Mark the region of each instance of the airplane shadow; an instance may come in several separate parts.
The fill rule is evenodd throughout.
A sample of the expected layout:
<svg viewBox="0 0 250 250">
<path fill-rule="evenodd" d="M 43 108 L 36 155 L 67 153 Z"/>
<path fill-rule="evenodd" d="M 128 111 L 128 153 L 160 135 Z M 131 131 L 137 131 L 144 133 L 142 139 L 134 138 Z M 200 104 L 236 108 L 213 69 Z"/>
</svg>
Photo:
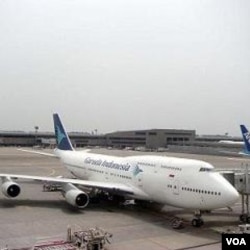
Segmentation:
<svg viewBox="0 0 250 250">
<path fill-rule="evenodd" d="M 35 200 L 25 199 L 13 199 L 0 198 L 0 209 L 9 209 L 21 207 L 40 208 L 45 208 L 55 210 L 60 210 L 64 213 L 69 215 L 76 214 L 74 215 L 86 214 L 89 212 L 97 212 L 118 213 L 122 213 L 135 219 L 143 221 L 143 223 L 151 223 L 157 226 L 165 229 L 172 230 L 172 222 L 174 218 L 179 218 L 183 220 L 184 227 L 178 232 L 182 233 L 195 234 L 199 231 L 200 234 L 200 228 L 193 228 L 190 222 L 193 217 L 193 212 L 188 210 L 176 209 L 171 207 L 166 210 L 162 210 L 158 207 L 146 207 L 138 205 L 127 205 L 127 206 L 115 204 L 111 202 L 106 201 L 102 201 L 95 203 L 90 202 L 88 206 L 83 209 L 79 209 L 72 206 L 66 203 L 66 201 L 58 199 L 59 200 L 47 200 L 39 199 Z M 222 212 L 213 211 L 208 214 L 204 214 L 203 218 L 205 222 L 204 226 L 202 226 L 203 231 L 206 231 L 213 227 L 230 226 L 235 226 L 239 224 L 235 218 L 231 220 L 225 220 L 229 216 L 238 216 L 226 210 Z M 209 237 L 205 233 L 204 237 Z"/>
<path fill-rule="evenodd" d="M 16 199 L 0 198 L 0 209 L 8 209 L 21 207 L 40 208 L 44 208 L 56 210 L 60 209 L 62 211 L 68 214 L 83 214 L 88 211 L 94 211 L 98 212 L 99 211 L 114 212 L 118 210 L 124 209 L 124 208 L 118 205 L 111 202 L 104 201 L 96 202 L 90 202 L 87 207 L 81 209 L 73 206 L 69 204 L 63 199 L 54 200 L 40 199 Z"/>
</svg>

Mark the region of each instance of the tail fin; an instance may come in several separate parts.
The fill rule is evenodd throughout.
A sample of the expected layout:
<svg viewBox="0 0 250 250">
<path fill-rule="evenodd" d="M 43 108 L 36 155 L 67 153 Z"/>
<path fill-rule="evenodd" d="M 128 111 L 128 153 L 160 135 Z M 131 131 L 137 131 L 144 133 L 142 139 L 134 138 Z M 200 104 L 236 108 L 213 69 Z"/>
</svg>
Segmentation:
<svg viewBox="0 0 250 250">
<path fill-rule="evenodd" d="M 72 151 L 75 149 L 72 146 L 72 145 L 67 133 L 66 132 L 58 114 L 53 114 L 54 125 L 56 140 L 57 144 L 57 148 L 61 150 L 68 150 Z"/>
<path fill-rule="evenodd" d="M 250 134 L 246 127 L 244 125 L 240 125 L 241 130 L 245 146 L 245 150 L 247 154 L 250 154 Z"/>
</svg>

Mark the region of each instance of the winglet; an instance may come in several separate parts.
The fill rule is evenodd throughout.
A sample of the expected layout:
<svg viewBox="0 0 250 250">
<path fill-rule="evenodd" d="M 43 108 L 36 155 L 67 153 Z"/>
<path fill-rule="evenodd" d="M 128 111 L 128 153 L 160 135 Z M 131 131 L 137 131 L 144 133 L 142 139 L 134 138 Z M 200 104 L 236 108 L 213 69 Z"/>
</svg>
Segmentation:
<svg viewBox="0 0 250 250">
<path fill-rule="evenodd" d="M 57 148 L 61 150 L 68 150 L 73 151 L 74 149 L 69 138 L 67 133 L 66 132 L 58 114 L 54 113 L 56 114 L 53 114 L 54 125 L 56 140 L 57 144 Z"/>
<path fill-rule="evenodd" d="M 250 154 L 250 134 L 246 127 L 244 125 L 240 125 L 241 130 L 245 146 L 245 150 L 247 154 Z"/>
</svg>

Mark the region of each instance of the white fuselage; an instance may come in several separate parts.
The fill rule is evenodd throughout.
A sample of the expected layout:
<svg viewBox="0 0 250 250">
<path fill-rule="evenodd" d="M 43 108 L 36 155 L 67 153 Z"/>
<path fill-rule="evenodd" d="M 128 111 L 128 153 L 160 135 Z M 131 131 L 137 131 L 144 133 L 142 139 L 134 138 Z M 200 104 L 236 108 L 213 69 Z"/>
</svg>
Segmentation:
<svg viewBox="0 0 250 250">
<path fill-rule="evenodd" d="M 243 147 L 244 143 L 243 141 L 235 141 L 225 140 L 221 140 L 218 142 L 222 144 L 235 145 L 242 145 Z"/>
<path fill-rule="evenodd" d="M 63 151 L 57 150 L 57 154 L 63 163 L 72 174 L 80 179 L 95 181 L 117 183 L 122 183 L 133 188 L 134 194 L 129 196 L 133 198 L 153 201 L 158 203 L 167 204 L 178 207 L 192 209 L 202 209 L 206 210 L 229 206 L 237 201 L 239 196 L 238 193 L 233 186 L 218 173 L 214 172 L 213 166 L 206 162 L 195 160 L 169 157 L 159 156 L 152 156 L 148 155 L 144 156 L 117 157 L 76 151 Z"/>
</svg>

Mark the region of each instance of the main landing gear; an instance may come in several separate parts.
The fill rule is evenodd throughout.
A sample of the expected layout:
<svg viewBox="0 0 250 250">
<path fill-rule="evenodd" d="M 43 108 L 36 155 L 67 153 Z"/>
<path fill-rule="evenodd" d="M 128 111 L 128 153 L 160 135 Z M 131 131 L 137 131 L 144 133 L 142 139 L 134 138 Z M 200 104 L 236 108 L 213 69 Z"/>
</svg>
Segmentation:
<svg viewBox="0 0 250 250">
<path fill-rule="evenodd" d="M 196 217 L 192 219 L 191 223 L 193 227 L 201 227 L 203 224 L 204 226 L 204 222 L 202 218 L 201 217 L 201 213 L 200 211 L 196 211 L 194 217 Z"/>
<path fill-rule="evenodd" d="M 241 214 L 239 218 L 241 222 L 246 223 L 250 223 L 250 215 L 246 213 L 242 213 L 244 214 Z"/>
</svg>

